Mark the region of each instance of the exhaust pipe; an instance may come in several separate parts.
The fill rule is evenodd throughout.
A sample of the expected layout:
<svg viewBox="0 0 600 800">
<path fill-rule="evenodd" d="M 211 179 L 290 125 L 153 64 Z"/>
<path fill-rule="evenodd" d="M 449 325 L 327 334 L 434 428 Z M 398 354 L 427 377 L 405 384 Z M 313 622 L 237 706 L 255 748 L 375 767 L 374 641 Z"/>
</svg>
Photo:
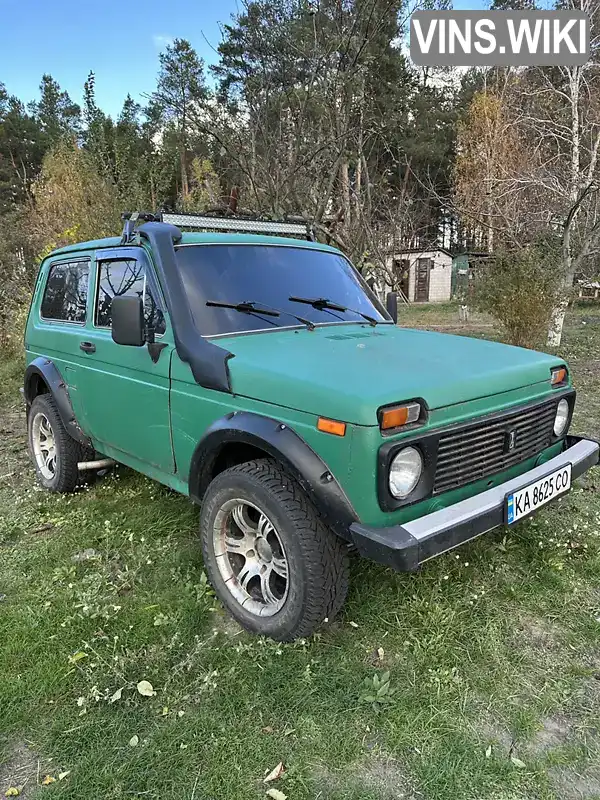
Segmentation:
<svg viewBox="0 0 600 800">
<path fill-rule="evenodd" d="M 77 466 L 79 471 L 83 471 L 105 469 L 109 468 L 115 465 L 116 461 L 109 458 L 91 461 L 78 462 Z"/>
</svg>

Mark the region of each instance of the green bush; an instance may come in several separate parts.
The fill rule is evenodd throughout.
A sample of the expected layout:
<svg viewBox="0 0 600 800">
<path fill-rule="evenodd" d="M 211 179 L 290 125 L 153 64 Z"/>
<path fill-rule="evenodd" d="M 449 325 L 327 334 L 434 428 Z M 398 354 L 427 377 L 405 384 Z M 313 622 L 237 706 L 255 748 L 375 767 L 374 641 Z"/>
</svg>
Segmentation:
<svg viewBox="0 0 600 800">
<path fill-rule="evenodd" d="M 478 310 L 488 313 L 499 322 L 509 343 L 526 347 L 540 346 L 545 340 L 552 312 L 560 298 L 561 286 L 560 252 L 557 243 L 551 240 L 545 240 L 523 248 L 498 251 L 491 257 L 478 266 L 473 280 L 471 304 Z"/>
<path fill-rule="evenodd" d="M 17 352 L 22 346 L 23 335 L 29 302 L 37 271 L 37 265 L 33 256 L 26 214 L 20 210 L 3 216 L 3 223 L 0 227 L 0 351 L 11 354 Z"/>
</svg>

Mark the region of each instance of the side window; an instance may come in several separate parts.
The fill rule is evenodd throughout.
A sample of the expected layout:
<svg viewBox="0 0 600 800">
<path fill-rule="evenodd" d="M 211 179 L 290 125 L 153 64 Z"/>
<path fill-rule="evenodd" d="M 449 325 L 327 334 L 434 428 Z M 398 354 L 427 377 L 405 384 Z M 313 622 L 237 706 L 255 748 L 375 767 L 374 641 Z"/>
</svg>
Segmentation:
<svg viewBox="0 0 600 800">
<path fill-rule="evenodd" d="M 44 319 L 78 323 L 85 323 L 89 278 L 89 262 L 64 262 L 51 265 L 49 272 L 41 305 L 41 315 Z"/>
<path fill-rule="evenodd" d="M 156 301 L 155 294 L 148 282 L 144 265 L 134 259 L 100 261 L 98 273 L 98 287 L 96 299 L 95 318 L 95 324 L 99 327 L 111 327 L 112 322 L 111 313 L 111 304 L 114 296 L 137 296 L 143 298 L 146 324 L 154 328 L 156 334 L 163 334 L 166 329 L 164 313 Z"/>
</svg>

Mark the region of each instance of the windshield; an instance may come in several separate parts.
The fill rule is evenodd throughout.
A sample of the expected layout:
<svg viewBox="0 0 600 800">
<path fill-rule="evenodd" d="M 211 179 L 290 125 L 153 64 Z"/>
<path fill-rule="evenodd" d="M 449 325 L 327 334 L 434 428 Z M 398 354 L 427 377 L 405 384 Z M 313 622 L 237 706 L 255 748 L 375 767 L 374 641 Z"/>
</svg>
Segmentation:
<svg viewBox="0 0 600 800">
<path fill-rule="evenodd" d="M 345 258 L 335 253 L 307 248 L 271 245 L 216 245 L 185 245 L 176 247 L 176 256 L 196 326 L 202 335 L 211 335 L 262 330 L 301 324 L 292 315 L 300 315 L 317 324 L 347 322 L 364 323 L 356 311 L 370 316 L 380 322 L 391 319 L 361 277 Z M 349 307 L 346 311 L 328 309 L 290 301 L 289 297 L 324 298 L 339 305 Z M 258 309 L 251 314 L 228 308 L 206 306 L 208 301 L 232 304 L 254 302 Z M 260 306 L 281 312 L 278 317 L 260 315 Z"/>
</svg>

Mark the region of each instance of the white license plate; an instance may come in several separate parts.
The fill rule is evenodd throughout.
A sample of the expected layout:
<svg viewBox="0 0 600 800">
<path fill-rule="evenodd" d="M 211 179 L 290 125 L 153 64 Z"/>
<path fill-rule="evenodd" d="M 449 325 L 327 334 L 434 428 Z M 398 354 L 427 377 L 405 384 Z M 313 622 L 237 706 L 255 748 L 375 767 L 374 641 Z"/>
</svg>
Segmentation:
<svg viewBox="0 0 600 800">
<path fill-rule="evenodd" d="M 558 470 L 531 484 L 507 496 L 507 521 L 509 525 L 528 515 L 561 494 L 569 490 L 571 486 L 571 464 L 568 464 Z"/>
</svg>

